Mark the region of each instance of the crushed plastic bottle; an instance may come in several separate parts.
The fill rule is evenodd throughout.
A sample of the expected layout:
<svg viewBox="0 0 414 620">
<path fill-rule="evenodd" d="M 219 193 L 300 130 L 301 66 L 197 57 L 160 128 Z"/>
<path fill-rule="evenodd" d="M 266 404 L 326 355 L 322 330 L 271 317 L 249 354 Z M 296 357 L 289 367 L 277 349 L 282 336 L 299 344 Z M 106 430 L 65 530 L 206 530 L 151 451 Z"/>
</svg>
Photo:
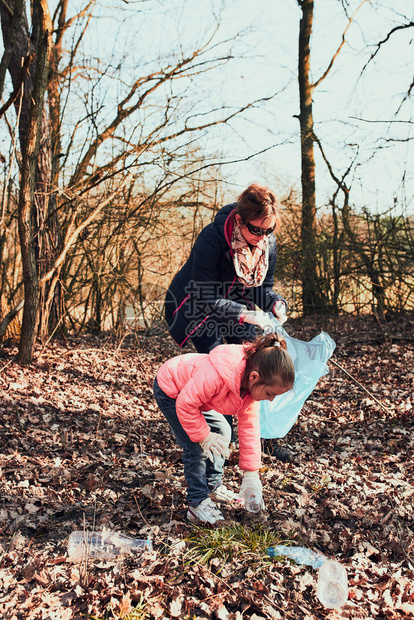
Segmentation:
<svg viewBox="0 0 414 620">
<path fill-rule="evenodd" d="M 345 567 L 335 560 L 328 560 L 321 565 L 318 575 L 317 594 L 319 600 L 325 607 L 335 609 L 343 606 L 346 602 L 348 598 L 348 582 L 347 573 Z"/>
<path fill-rule="evenodd" d="M 298 564 L 310 566 L 318 571 L 317 597 L 324 607 L 335 609 L 343 606 L 346 602 L 348 598 L 348 582 L 347 573 L 345 567 L 335 560 L 329 559 L 323 555 L 303 547 L 292 547 L 283 545 L 279 545 L 267 549 L 268 555 L 272 557 L 283 556 L 288 557 L 293 560 Z"/>
<path fill-rule="evenodd" d="M 315 569 L 320 568 L 328 559 L 323 555 L 304 547 L 297 547 L 291 546 L 279 545 L 267 549 L 268 555 L 272 557 L 285 556 L 293 560 L 298 564 L 304 565 L 308 565 Z"/>
<path fill-rule="evenodd" d="M 70 534 L 68 544 L 68 556 L 71 561 L 75 562 L 79 562 L 86 559 L 116 559 L 121 558 L 131 553 L 141 552 L 145 550 L 152 551 L 153 546 L 151 538 L 145 539 L 136 539 L 128 536 L 122 533 L 108 530 L 108 531 L 93 532 L 87 531 L 75 531 Z"/>
</svg>

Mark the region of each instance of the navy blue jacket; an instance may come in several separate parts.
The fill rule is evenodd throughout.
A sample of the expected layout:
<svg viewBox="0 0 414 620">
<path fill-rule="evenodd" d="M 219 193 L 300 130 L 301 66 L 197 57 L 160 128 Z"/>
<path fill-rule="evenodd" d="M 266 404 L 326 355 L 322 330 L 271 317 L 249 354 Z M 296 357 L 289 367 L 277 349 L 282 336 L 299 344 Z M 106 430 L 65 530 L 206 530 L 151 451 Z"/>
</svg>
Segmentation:
<svg viewBox="0 0 414 620">
<path fill-rule="evenodd" d="M 165 303 L 165 315 L 170 334 L 180 346 L 184 346 L 187 339 L 196 327 L 209 317 L 220 323 L 239 322 L 240 315 L 247 310 L 253 310 L 257 307 L 266 312 L 271 312 L 276 301 L 284 299 L 273 291 L 274 276 L 276 261 L 276 239 L 272 233 L 269 238 L 269 253 L 268 270 L 262 285 L 258 287 L 245 287 L 237 278 L 233 262 L 229 238 L 229 230 L 232 230 L 233 212 L 238 203 L 234 203 L 225 206 L 218 211 L 213 221 L 202 230 L 196 240 L 187 261 L 174 278 L 167 292 Z"/>
</svg>

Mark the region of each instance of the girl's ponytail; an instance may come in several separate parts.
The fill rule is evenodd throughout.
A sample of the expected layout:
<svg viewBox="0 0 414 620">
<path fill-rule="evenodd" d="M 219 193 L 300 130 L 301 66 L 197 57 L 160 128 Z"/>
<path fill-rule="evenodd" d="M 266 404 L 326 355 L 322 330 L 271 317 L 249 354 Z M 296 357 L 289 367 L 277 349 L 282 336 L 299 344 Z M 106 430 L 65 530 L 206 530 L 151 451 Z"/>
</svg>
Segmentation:
<svg viewBox="0 0 414 620">
<path fill-rule="evenodd" d="M 256 370 L 260 376 L 263 383 L 269 385 L 273 383 L 276 376 L 280 377 L 282 384 L 289 388 L 293 387 L 295 376 L 294 366 L 291 358 L 287 350 L 287 345 L 285 340 L 281 335 L 276 332 L 272 332 L 251 342 L 244 343 L 245 354 L 247 362 L 245 374 L 249 374 L 252 370 Z"/>
<path fill-rule="evenodd" d="M 250 342 L 245 342 L 244 347 L 246 354 L 246 359 L 249 359 L 259 351 L 263 349 L 275 346 L 279 346 L 287 352 L 287 347 L 285 339 L 281 335 L 276 332 L 272 332 L 259 338 L 254 341 Z"/>
</svg>

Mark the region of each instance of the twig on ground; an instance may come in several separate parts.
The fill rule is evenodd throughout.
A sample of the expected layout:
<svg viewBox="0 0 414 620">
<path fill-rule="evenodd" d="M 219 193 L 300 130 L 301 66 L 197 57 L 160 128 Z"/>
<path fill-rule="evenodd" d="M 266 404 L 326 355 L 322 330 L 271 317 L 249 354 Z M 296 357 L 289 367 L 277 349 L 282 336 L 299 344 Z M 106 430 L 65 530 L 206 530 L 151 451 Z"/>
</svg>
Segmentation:
<svg viewBox="0 0 414 620">
<path fill-rule="evenodd" d="M 0 368 L 0 373 L 4 371 L 7 367 L 15 361 L 17 360 L 17 356 L 15 356 L 15 357 L 9 360 L 5 365 Z"/>
<path fill-rule="evenodd" d="M 339 364 L 334 360 L 331 358 L 329 361 L 336 366 L 341 370 L 350 378 L 373 399 L 380 407 L 388 413 L 391 413 L 391 410 L 384 405 L 366 388 L 357 380 L 345 369 Z"/>
</svg>

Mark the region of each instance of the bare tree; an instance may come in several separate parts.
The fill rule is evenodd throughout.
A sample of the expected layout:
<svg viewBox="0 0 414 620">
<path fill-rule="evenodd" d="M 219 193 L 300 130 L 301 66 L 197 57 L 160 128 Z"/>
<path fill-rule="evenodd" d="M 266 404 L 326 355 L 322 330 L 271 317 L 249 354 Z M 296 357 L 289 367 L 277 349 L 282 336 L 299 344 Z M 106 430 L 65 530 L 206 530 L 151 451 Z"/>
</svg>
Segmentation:
<svg viewBox="0 0 414 620">
<path fill-rule="evenodd" d="M 319 308 L 316 280 L 317 276 L 317 258 L 315 250 L 316 220 L 315 171 L 313 107 L 312 103 L 313 89 L 310 79 L 310 41 L 312 30 L 314 1 L 310 0 L 298 0 L 302 12 L 299 35 L 298 75 L 299 81 L 300 107 L 299 121 L 300 126 L 302 203 L 301 240 L 302 262 L 302 296 L 303 310 L 306 315 L 313 312 Z"/>
<path fill-rule="evenodd" d="M 316 248 L 316 217 L 315 170 L 314 144 L 315 140 L 313 109 L 313 92 L 329 74 L 346 41 L 346 34 L 357 12 L 367 0 L 362 0 L 353 14 L 348 20 L 348 23 L 342 35 L 341 43 L 329 62 L 327 68 L 316 82 L 311 82 L 311 38 L 313 27 L 314 0 L 297 0 L 302 12 L 299 35 L 298 71 L 300 106 L 299 120 L 300 124 L 301 166 L 302 206 L 301 241 L 302 258 L 301 263 L 302 292 L 303 310 L 304 314 L 320 311 L 322 302 L 319 295 Z"/>
<path fill-rule="evenodd" d="M 229 41 L 218 43 L 216 37 L 218 26 L 197 49 L 181 50 L 145 75 L 135 75 L 129 82 L 119 75 L 120 95 L 110 114 L 96 95 L 100 81 L 107 77 L 116 80 L 122 63 L 109 63 L 103 68 L 100 59 L 94 67 L 89 57 L 82 65 L 81 44 L 96 4 L 95 0 L 85 1 L 83 10 L 71 18 L 67 17 L 68 0 L 59 0 L 54 16 L 53 44 L 49 39 L 44 71 L 48 76 L 46 106 L 38 99 L 35 106 L 38 116 L 37 135 L 41 139 L 30 153 L 30 183 L 34 182 L 32 204 L 28 203 L 31 187 L 22 174 L 22 183 L 21 238 L 24 242 L 25 314 L 21 335 L 21 363 L 30 361 L 36 336 L 45 337 L 50 330 L 62 320 L 62 301 L 59 294 L 62 270 L 84 231 L 113 205 L 131 183 L 144 178 L 147 169 L 154 185 L 147 193 L 151 196 L 179 184 L 186 177 L 217 163 L 217 159 L 202 163 L 195 161 L 189 165 L 185 155 L 197 144 L 197 139 L 215 127 L 228 124 L 240 113 L 256 105 L 260 100 L 237 106 L 218 105 L 212 109 L 196 108 L 194 97 L 196 80 L 209 71 L 218 70 L 232 58 Z M 37 54 L 28 70 L 22 91 L 19 131 L 21 149 L 25 145 L 38 68 L 41 56 L 40 38 L 30 37 L 28 20 L 23 7 L 8 68 L 16 90 L 24 61 L 30 54 Z M 84 117 L 79 113 L 72 132 L 67 132 L 66 109 L 62 102 L 73 95 L 75 81 L 81 75 L 86 86 L 84 99 L 78 98 L 85 106 Z M 0 12 L 4 40 L 8 40 L 13 29 L 20 0 L 0 1 Z M 79 25 L 69 52 L 66 56 L 62 42 L 75 22 Z M 34 28 L 40 6 L 47 10 L 47 1 L 33 3 L 36 8 L 32 16 Z M 13 308 L 2 321 L 3 328 L 16 314 Z M 28 304 L 29 294 L 33 302 Z"/>
<path fill-rule="evenodd" d="M 46 90 L 52 39 L 52 22 L 46 0 L 33 1 L 32 14 L 32 37 L 28 38 L 27 21 L 22 14 L 18 21 L 17 41 L 12 50 L 9 66 L 13 81 L 17 84 L 20 78 L 19 58 L 26 56 L 29 51 L 27 41 L 31 41 L 36 51 L 36 59 L 32 66 L 32 71 L 28 73 L 23 87 L 28 94 L 23 99 L 19 129 L 22 153 L 18 216 L 20 246 L 21 248 L 25 300 L 23 316 L 22 335 L 19 348 L 19 359 L 22 364 L 31 363 L 37 331 L 39 312 L 39 283 L 36 256 L 35 214 L 33 208 L 35 195 L 36 173 L 41 146 L 42 123 L 44 106 L 44 97 Z M 3 27 L 7 38 L 8 26 L 13 29 L 15 25 L 13 17 L 3 3 L 0 7 Z M 16 10 L 22 7 L 17 6 Z"/>
</svg>

